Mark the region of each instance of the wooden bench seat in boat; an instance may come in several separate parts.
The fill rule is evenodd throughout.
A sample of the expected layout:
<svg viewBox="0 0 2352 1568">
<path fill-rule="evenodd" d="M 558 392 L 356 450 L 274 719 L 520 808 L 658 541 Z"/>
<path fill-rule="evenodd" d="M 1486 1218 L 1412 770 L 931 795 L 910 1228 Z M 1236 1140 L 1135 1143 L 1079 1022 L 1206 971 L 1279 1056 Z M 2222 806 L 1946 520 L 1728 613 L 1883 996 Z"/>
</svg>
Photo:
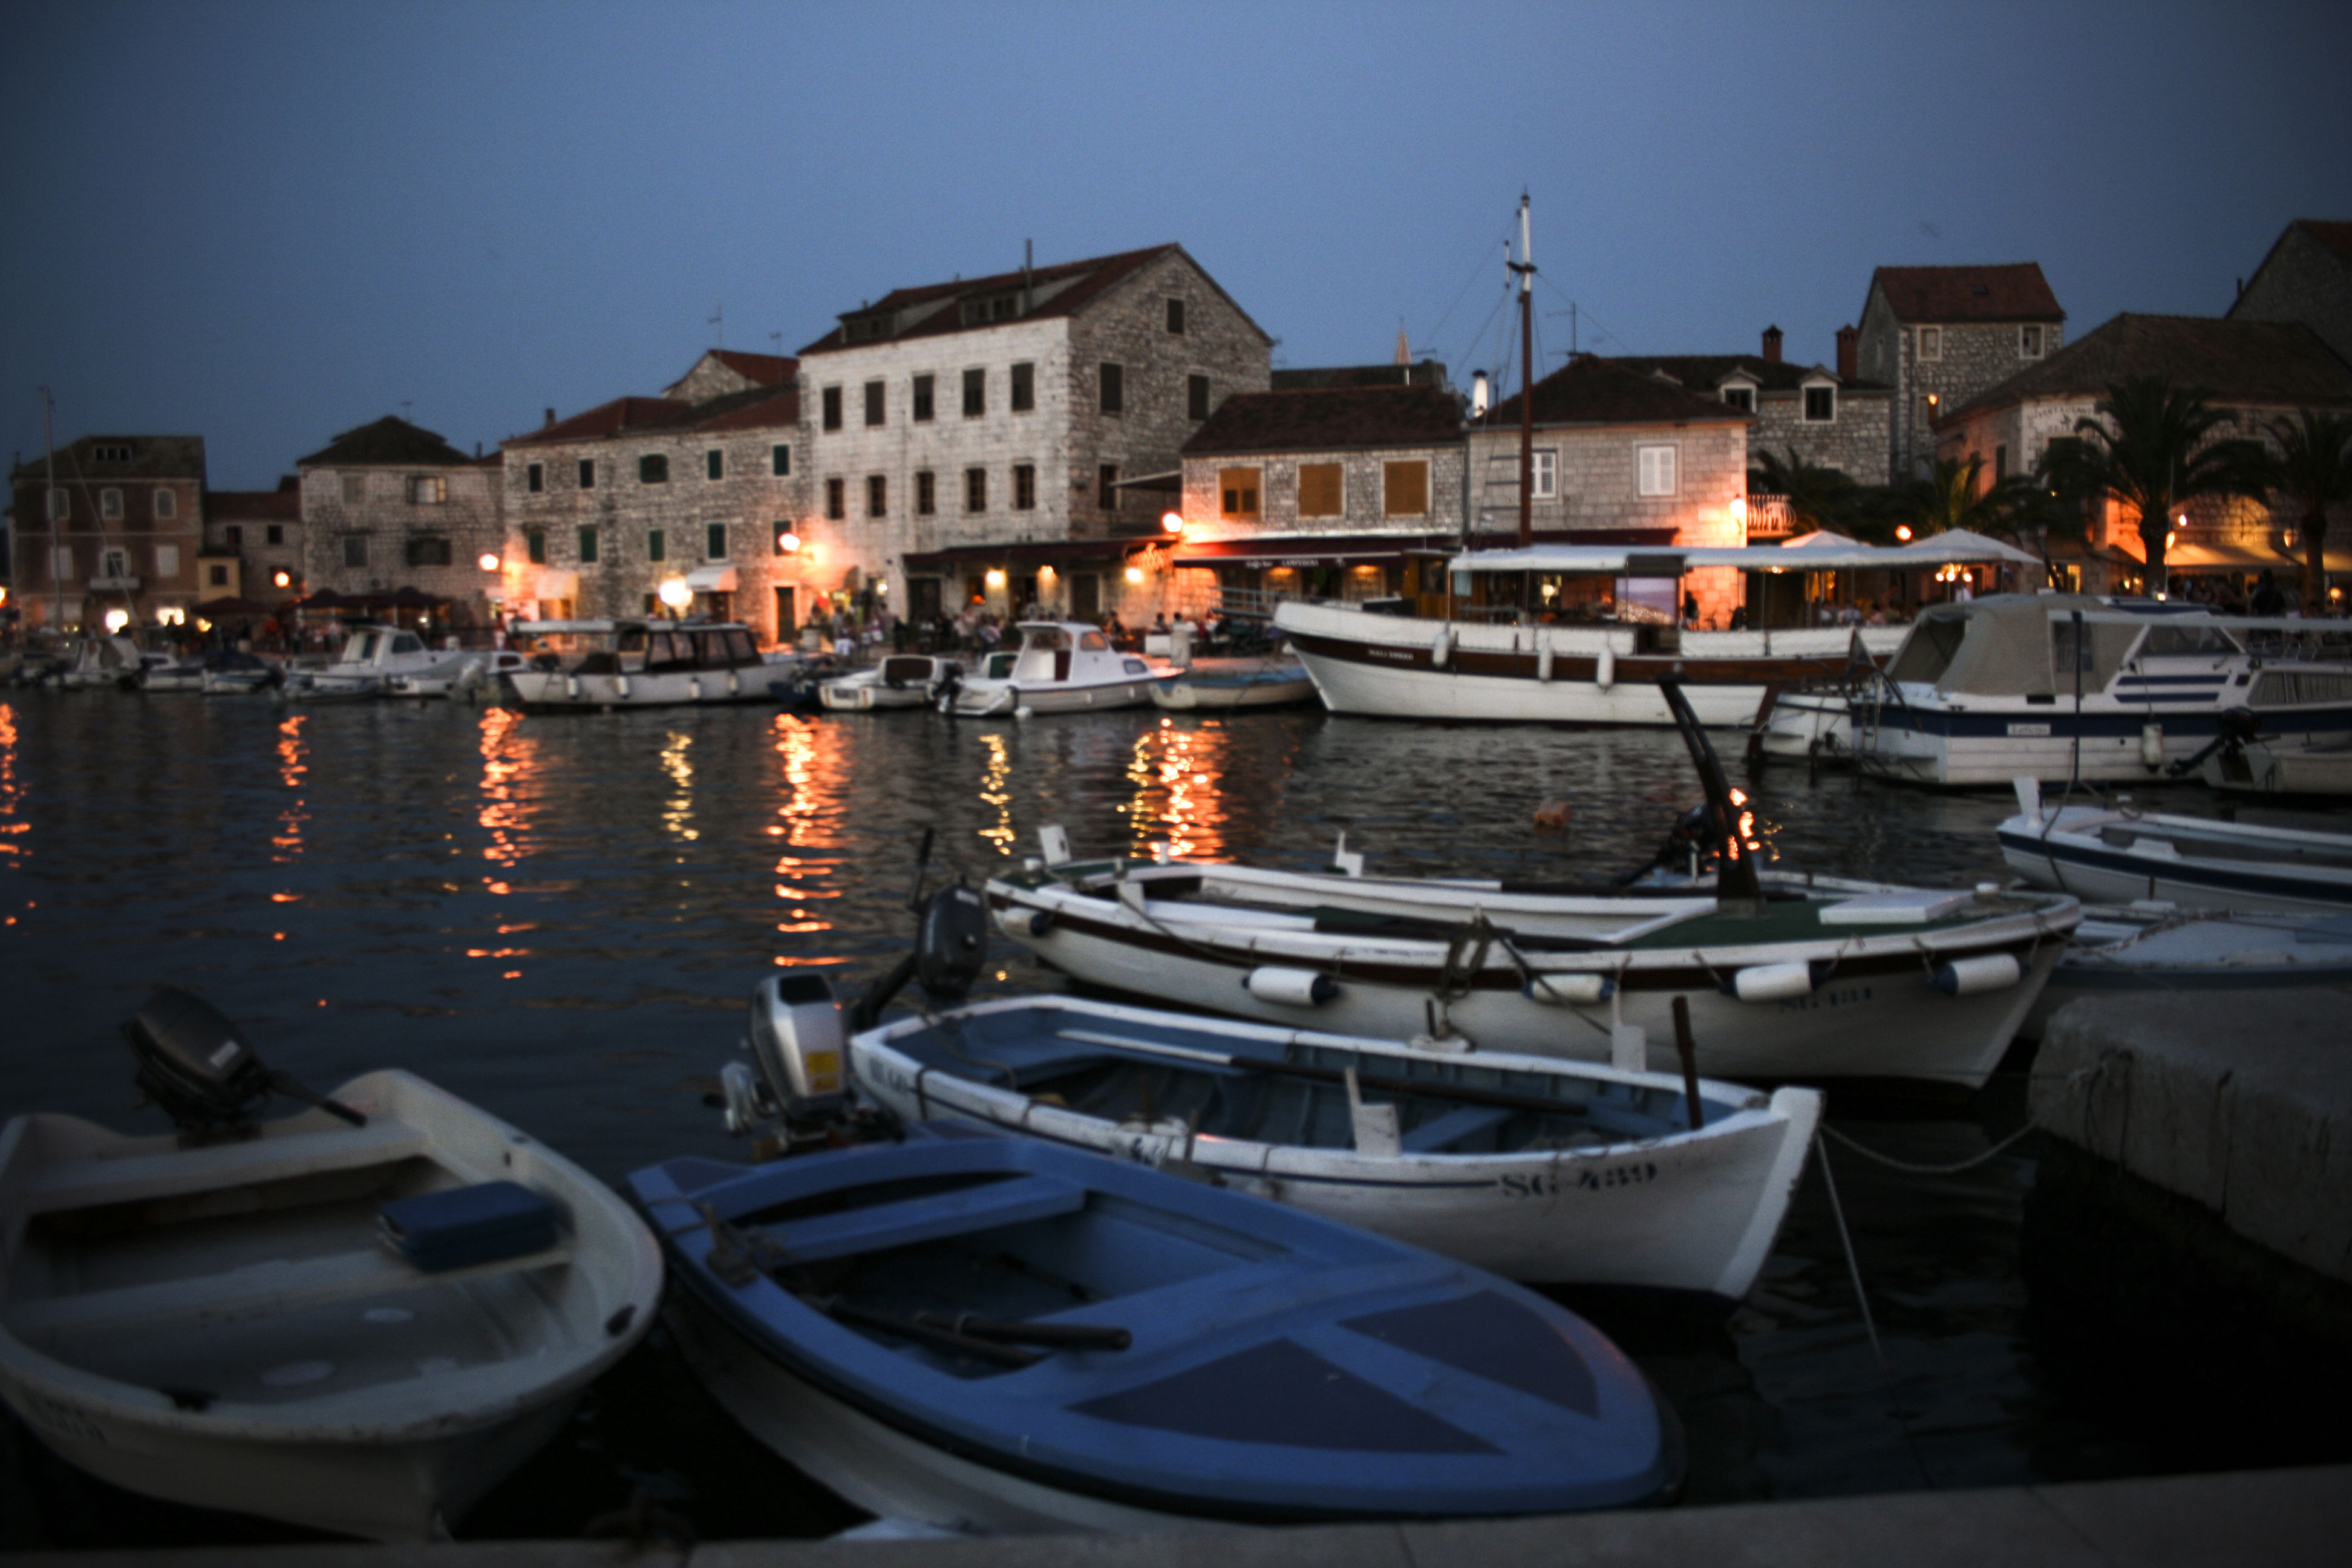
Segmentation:
<svg viewBox="0 0 2352 1568">
<path fill-rule="evenodd" d="M 10 1331 L 22 1338 L 60 1330 L 77 1331 L 136 1326 L 143 1329 L 192 1319 L 218 1322 L 287 1313 L 325 1304 L 428 1287 L 442 1288 L 495 1276 L 551 1268 L 572 1261 L 573 1248 L 568 1240 L 551 1248 L 478 1265 L 429 1273 L 419 1270 L 380 1246 L 300 1259 L 270 1259 L 212 1274 L 47 1298 L 12 1306 L 0 1314 Z"/>
<path fill-rule="evenodd" d="M 94 1158 L 63 1162 L 38 1171 L 22 1190 L 26 1215 L 129 1203 L 386 1164 L 429 1153 L 434 1141 L 428 1131 L 389 1119 L 358 1128 L 340 1126 L 283 1136 L 104 1159 Z"/>
<path fill-rule="evenodd" d="M 975 1231 L 1073 1214 L 1086 1205 L 1087 1190 L 1075 1183 L 1055 1177 L 1031 1175 L 795 1221 L 771 1223 L 764 1227 L 771 1238 L 782 1246 L 793 1264 L 820 1261 L 835 1257 L 878 1252 Z"/>
</svg>

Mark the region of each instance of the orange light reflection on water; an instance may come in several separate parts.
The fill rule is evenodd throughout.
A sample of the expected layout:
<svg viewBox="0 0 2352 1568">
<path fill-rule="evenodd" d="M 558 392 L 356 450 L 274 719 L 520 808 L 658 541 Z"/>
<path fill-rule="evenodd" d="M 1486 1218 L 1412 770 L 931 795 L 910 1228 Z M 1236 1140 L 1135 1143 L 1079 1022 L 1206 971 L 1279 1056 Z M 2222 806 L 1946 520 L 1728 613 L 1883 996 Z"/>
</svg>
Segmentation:
<svg viewBox="0 0 2352 1568">
<path fill-rule="evenodd" d="M 767 834 L 781 840 L 774 892 L 782 908 L 775 930 L 787 938 L 806 938 L 835 929 L 833 922 L 813 914 L 808 903 L 842 897 L 844 889 L 828 884 L 842 862 L 838 852 L 843 843 L 841 822 L 847 793 L 846 765 L 840 729 L 797 715 L 779 713 L 772 722 L 772 747 L 778 757 L 778 804 Z M 793 942 L 793 952 L 775 955 L 773 963 L 785 967 L 833 965 L 847 962 L 845 955 L 807 951 L 810 942 Z"/>
<path fill-rule="evenodd" d="M 538 742 L 521 728 L 521 714 L 495 706 L 482 714 L 480 749 L 484 760 L 481 790 L 483 803 L 477 820 L 490 835 L 482 855 L 492 867 L 509 869 L 520 864 L 530 851 L 528 834 L 533 816 L 520 785 L 537 759 Z M 484 877 L 485 887 L 495 896 L 512 891 L 508 881 L 494 874 Z"/>
<path fill-rule="evenodd" d="M 280 784 L 289 793 L 302 790 L 308 771 L 307 748 L 301 734 L 307 716 L 290 713 L 280 721 L 278 731 L 277 753 Z M 310 818 L 299 793 L 278 813 L 278 831 L 272 836 L 273 863 L 289 864 L 303 852 L 303 827 Z"/>
<path fill-rule="evenodd" d="M 1126 773 L 1135 789 L 1132 799 L 1119 808 L 1128 817 L 1133 853 L 1148 853 L 1151 844 L 1164 842 L 1171 857 L 1221 858 L 1225 852 L 1231 817 L 1223 804 L 1222 781 L 1231 751 L 1230 739 L 1221 723 L 1182 728 L 1164 718 L 1157 727 L 1137 739 Z"/>
<path fill-rule="evenodd" d="M 978 836 L 992 844 L 1001 856 L 1013 856 L 1017 841 L 1011 807 L 1011 768 L 1008 744 L 1004 736 L 992 731 L 980 737 L 988 752 L 980 792 L 980 800 L 996 810 L 997 819 L 993 826 L 978 830 Z"/>
<path fill-rule="evenodd" d="M 18 734 L 13 705 L 0 702 L 0 863 L 21 864 L 24 847 L 12 841 L 28 832 L 30 824 L 19 816 L 22 789 L 17 781 L 17 758 Z"/>
</svg>

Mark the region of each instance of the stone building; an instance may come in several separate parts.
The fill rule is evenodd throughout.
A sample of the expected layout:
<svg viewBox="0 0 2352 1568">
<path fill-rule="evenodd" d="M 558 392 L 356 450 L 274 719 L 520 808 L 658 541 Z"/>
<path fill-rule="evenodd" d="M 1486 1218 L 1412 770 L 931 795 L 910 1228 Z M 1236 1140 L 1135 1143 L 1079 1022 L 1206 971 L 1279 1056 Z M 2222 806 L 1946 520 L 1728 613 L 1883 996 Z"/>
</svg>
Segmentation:
<svg viewBox="0 0 2352 1568">
<path fill-rule="evenodd" d="M 1768 451 L 1783 458 L 1792 452 L 1806 462 L 1843 471 L 1861 485 L 1887 484 L 1894 395 L 1892 386 L 1862 379 L 1857 369 L 1858 331 L 1850 326 L 1837 333 L 1835 371 L 1819 363 L 1804 366 L 1783 359 L 1783 335 L 1775 325 L 1762 331 L 1760 354 L 1641 356 L 1616 357 L 1611 363 L 1670 380 L 1678 385 L 1755 414 L 1748 437 L 1751 452 Z"/>
<path fill-rule="evenodd" d="M 2036 262 L 2006 265 L 1937 267 L 1881 267 L 1874 272 L 1861 320 L 1856 362 L 1861 377 L 1892 388 L 1888 469 L 1889 482 L 1901 482 L 1923 474 L 1936 454 L 1935 419 L 2063 347 L 2064 314 Z"/>
<path fill-rule="evenodd" d="M 2289 224 L 2251 279 L 2242 284 L 2226 316 L 2232 321 L 2298 321 L 2312 329 L 2338 356 L 2352 363 L 2352 223 L 2304 219 Z"/>
<path fill-rule="evenodd" d="M 2133 376 L 2160 376 L 2180 385 L 2200 387 L 2234 418 L 2220 436 L 2263 437 L 2264 422 L 2304 407 L 2352 410 L 2352 370 L 2306 326 L 2298 323 L 2126 314 L 1945 413 L 1937 425 L 1939 455 L 1957 461 L 1980 460 L 1986 483 L 2006 474 L 2031 472 L 2053 441 L 2076 439 L 2076 421 L 2090 416 L 2109 387 Z M 2259 501 L 2202 500 L 2189 503 L 2167 561 L 2173 571 L 2291 572 L 2291 518 L 2275 520 Z M 2053 556 L 2085 592 L 2106 592 L 2135 578 L 2145 559 L 2137 520 L 2111 501 L 2092 521 L 2086 556 L 2053 548 Z"/>
<path fill-rule="evenodd" d="M 807 482 L 797 457 L 803 435 L 794 360 L 713 349 L 659 396 L 619 398 L 541 428 L 501 444 L 508 535 L 499 593 L 508 613 L 525 618 L 667 614 L 662 586 L 676 581 L 688 595 L 684 612 L 745 621 L 764 641 L 785 641 L 812 613 L 839 575 L 838 542 L 807 524 Z"/>
<path fill-rule="evenodd" d="M 841 561 L 903 615 L 920 618 L 977 599 L 1001 614 L 1035 604 L 1084 618 L 1160 594 L 1164 552 L 1136 563 L 1163 534 L 1164 489 L 1180 469 L 1179 449 L 1230 394 L 1267 388 L 1272 341 L 1178 245 L 892 291 L 840 317 L 840 326 L 800 352 L 813 507 L 808 533 L 840 540 Z"/>
<path fill-rule="evenodd" d="M 1227 398 L 1182 447 L 1181 540 L 1172 549 L 1177 608 L 1197 610 L 1211 590 L 1364 599 L 1444 589 L 1421 581 L 1456 548 L 1461 531 L 1465 453 L 1462 403 L 1441 375 L 1419 381 L 1358 381 L 1328 373 L 1307 373 L 1297 388 L 1237 394 Z"/>
<path fill-rule="evenodd" d="M 1533 481 L 1529 510 L 1535 539 L 1540 542 L 1714 545 L 1744 545 L 1748 439 L 1756 416 L 1710 392 L 1704 394 L 1621 363 L 1583 353 L 1534 385 Z M 1519 490 L 1520 397 L 1517 394 L 1494 406 L 1468 430 L 1471 529 L 1477 543 L 1489 548 L 1516 542 Z M 1738 574 L 1727 570 L 1693 573 L 1685 581 L 1699 599 L 1702 619 L 1721 626 L 1742 598 Z"/>
<path fill-rule="evenodd" d="M 205 540 L 200 557 L 199 602 L 235 597 L 273 605 L 306 593 L 299 479 L 287 475 L 277 489 L 263 491 L 207 491 L 205 507 Z"/>
<path fill-rule="evenodd" d="M 383 596 L 405 587 L 448 601 L 447 623 L 458 628 L 489 622 L 497 576 L 478 563 L 501 552 L 505 540 L 498 458 L 467 457 L 437 435 L 394 416 L 339 434 L 329 446 L 299 460 L 303 576 L 310 594 L 328 589 L 345 597 Z"/>
<path fill-rule="evenodd" d="M 204 543 L 205 443 L 192 436 L 88 436 L 16 468 L 12 475 L 13 600 L 26 627 L 100 628 L 111 612 L 121 612 L 125 625 L 180 624 L 201 594 L 198 558 Z"/>
</svg>

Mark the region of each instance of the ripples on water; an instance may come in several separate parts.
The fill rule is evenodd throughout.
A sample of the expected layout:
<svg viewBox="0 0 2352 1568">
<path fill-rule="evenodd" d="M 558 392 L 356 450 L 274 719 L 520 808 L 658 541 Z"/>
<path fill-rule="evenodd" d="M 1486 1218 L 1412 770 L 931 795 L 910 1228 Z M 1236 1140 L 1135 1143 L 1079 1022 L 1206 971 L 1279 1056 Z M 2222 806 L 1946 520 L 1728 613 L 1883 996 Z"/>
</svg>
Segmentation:
<svg viewBox="0 0 2352 1568">
<path fill-rule="evenodd" d="M 1340 831 L 1381 870 L 1496 876 L 1610 873 L 1644 858 L 1699 791 L 1672 734 L 1379 724 L 1297 710 L 1225 721 L 1134 712 L 962 724 L 919 713 L 813 719 L 748 709 L 535 717 L 443 704 L 278 709 L 266 701 L 96 693 L 0 695 L 0 947 L 6 975 L 0 1114 L 51 1109 L 142 1129 L 118 1027 L 155 982 L 190 986 L 237 1018 L 270 1063 L 322 1087 L 379 1066 L 408 1067 L 553 1143 L 606 1181 L 675 1153 L 738 1154 L 700 1098 L 739 1038 L 743 995 L 775 966 L 815 967 L 858 984 L 903 949 L 914 843 L 936 827 L 938 866 L 978 879 L 1031 851 L 1040 826 L 1062 823 L 1082 852 L 1143 849 L 1315 867 Z M 1811 1175 L 1755 1297 L 1720 1326 L 1605 1300 L 1592 1309 L 1667 1391 L 1689 1431 L 1694 1500 L 1987 1484 L 2162 1468 L 2162 1443 L 2054 1393 L 2024 1331 L 2016 1236 L 2033 1163 L 2023 1149 L 1961 1179 L 1906 1177 L 1842 1158 L 1839 1180 L 1887 1358 L 1874 1360 L 1817 1173 Z M 466 1534 L 567 1536 L 641 1486 L 707 1536 L 817 1533 L 852 1517 L 733 1431 L 656 1338 L 601 1388 L 566 1436 L 477 1512 Z M 1936 795 L 1779 770 L 1755 786 L 1767 837 L 1789 866 L 1935 883 L 2000 875 L 1990 827 L 2011 809 L 2005 796 Z M 277 1539 L 269 1528 L 123 1497 L 68 1471 L 8 1424 L 0 1444 L 0 1546 Z M 2018 1123 L 2022 1093 L 2011 1083 L 1960 1109 L 1838 1122 L 1855 1137 L 1917 1163 L 1959 1160 Z M 1054 984 L 1000 942 L 983 994 Z M 1535 806 L 1564 797 L 1575 811 L 1565 837 L 1532 833 Z"/>
</svg>

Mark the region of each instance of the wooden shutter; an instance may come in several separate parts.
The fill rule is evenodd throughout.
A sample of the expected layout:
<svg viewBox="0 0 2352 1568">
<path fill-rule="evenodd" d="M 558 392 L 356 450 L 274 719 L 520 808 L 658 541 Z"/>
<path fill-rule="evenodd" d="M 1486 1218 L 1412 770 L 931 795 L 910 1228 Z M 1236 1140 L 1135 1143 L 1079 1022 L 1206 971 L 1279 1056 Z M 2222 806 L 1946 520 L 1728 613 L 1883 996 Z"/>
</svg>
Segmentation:
<svg viewBox="0 0 2352 1568">
<path fill-rule="evenodd" d="M 1426 514 L 1428 493 L 1428 464 L 1423 460 L 1384 463 L 1385 492 L 1385 514 L 1391 516 L 1417 516 Z"/>
<path fill-rule="evenodd" d="M 1344 511 L 1342 466 L 1339 464 L 1302 464 L 1298 469 L 1298 512 L 1301 517 L 1327 517 L 1341 515 Z"/>
</svg>

